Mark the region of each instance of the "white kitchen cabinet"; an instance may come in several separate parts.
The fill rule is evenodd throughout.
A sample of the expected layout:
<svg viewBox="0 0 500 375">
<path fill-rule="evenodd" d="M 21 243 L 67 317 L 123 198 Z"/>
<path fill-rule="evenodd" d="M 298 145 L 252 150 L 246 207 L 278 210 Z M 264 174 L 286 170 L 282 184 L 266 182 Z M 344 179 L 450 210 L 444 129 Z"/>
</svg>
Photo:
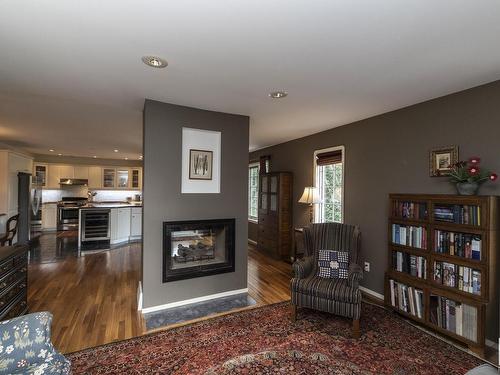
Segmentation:
<svg viewBox="0 0 500 375">
<path fill-rule="evenodd" d="M 42 230 L 45 231 L 50 231 L 57 230 L 57 204 L 55 203 L 50 203 L 48 204 L 43 204 L 42 209 Z"/>
<path fill-rule="evenodd" d="M 130 171 L 131 171 L 130 182 L 130 188 L 133 189 L 141 189 L 142 187 L 142 169 L 140 168 L 131 168 Z"/>
<path fill-rule="evenodd" d="M 52 189 L 56 189 L 60 188 L 59 179 L 60 181 L 60 167 L 59 165 L 49 164 L 48 169 L 48 180 L 47 187 Z"/>
<path fill-rule="evenodd" d="M 88 178 L 89 182 L 88 184 L 89 188 L 94 189 L 98 188 L 97 189 L 102 187 L 102 168 L 97 166 L 90 166 L 89 169 Z"/>
<path fill-rule="evenodd" d="M 125 208 L 112 208 L 111 211 L 110 230 L 111 234 L 110 243 L 112 244 L 116 244 L 124 242 L 128 242 L 130 237 L 131 221 L 131 207 Z"/>
<path fill-rule="evenodd" d="M 142 207 L 132 207 L 131 210 L 130 239 L 133 240 L 137 240 L 142 238 Z"/>
<path fill-rule="evenodd" d="M 39 184 L 43 187 L 48 187 L 48 164 L 42 163 L 35 163 L 33 169 L 34 182 L 40 183 Z"/>
<path fill-rule="evenodd" d="M 74 178 L 77 179 L 84 179 L 88 180 L 89 178 L 89 167 L 85 166 L 74 166 Z"/>
<path fill-rule="evenodd" d="M 60 165 L 59 168 L 59 175 L 60 179 L 70 178 L 69 179 L 75 178 L 74 174 L 75 170 L 75 167 L 70 165 Z"/>
<path fill-rule="evenodd" d="M 118 168 L 116 171 L 116 177 L 117 175 L 116 182 L 116 187 L 119 188 L 128 188 L 129 186 L 129 169 L 127 168 Z"/>
</svg>

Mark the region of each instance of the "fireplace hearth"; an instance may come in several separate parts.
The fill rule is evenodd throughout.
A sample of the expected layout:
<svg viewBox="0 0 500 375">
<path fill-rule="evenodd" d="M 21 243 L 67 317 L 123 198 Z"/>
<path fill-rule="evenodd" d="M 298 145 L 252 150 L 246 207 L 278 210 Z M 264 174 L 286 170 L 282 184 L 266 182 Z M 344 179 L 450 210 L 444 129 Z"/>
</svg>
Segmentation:
<svg viewBox="0 0 500 375">
<path fill-rule="evenodd" d="M 163 222 L 163 282 L 167 282 L 230 272 L 234 272 L 235 256 L 235 219 L 214 219 L 212 220 L 202 220 L 167 222 Z"/>
</svg>

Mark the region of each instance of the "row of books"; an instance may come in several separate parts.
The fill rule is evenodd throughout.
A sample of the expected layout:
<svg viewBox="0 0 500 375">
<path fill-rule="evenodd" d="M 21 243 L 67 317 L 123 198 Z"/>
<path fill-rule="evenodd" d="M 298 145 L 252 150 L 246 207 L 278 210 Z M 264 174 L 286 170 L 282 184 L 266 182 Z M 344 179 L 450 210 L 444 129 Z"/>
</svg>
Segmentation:
<svg viewBox="0 0 500 375">
<path fill-rule="evenodd" d="M 410 226 L 397 224 L 392 224 L 392 243 L 396 244 L 408 246 L 425 249 L 427 248 L 427 231 L 425 227 Z"/>
<path fill-rule="evenodd" d="M 400 310 L 419 318 L 423 318 L 424 310 L 423 300 L 424 301 L 423 291 L 407 285 L 403 284 L 392 279 L 390 279 L 391 304 Z"/>
<path fill-rule="evenodd" d="M 396 271 L 403 272 L 415 277 L 422 278 L 426 279 L 427 271 L 427 265 L 426 258 L 424 257 L 413 255 L 403 252 L 392 252 L 393 260 L 393 266 Z"/>
<path fill-rule="evenodd" d="M 420 203 L 405 201 L 399 201 L 395 200 L 393 203 L 393 217 L 399 217 L 409 219 L 418 220 L 422 220 L 427 219 L 428 214 L 427 207 L 427 203 Z"/>
<path fill-rule="evenodd" d="M 469 305 L 451 300 L 441 296 L 431 295 L 430 298 L 430 319 L 433 324 L 464 337 L 474 342 L 477 342 L 477 323 L 478 315 L 477 308 Z"/>
<path fill-rule="evenodd" d="M 439 230 L 435 230 L 435 251 L 438 253 L 448 254 L 471 259 L 480 260 L 481 256 L 482 243 L 480 235 L 476 235 L 463 233 L 458 233 Z"/>
<path fill-rule="evenodd" d="M 434 262 L 434 279 L 436 282 L 446 286 L 458 288 L 459 290 L 474 294 L 481 295 L 481 271 L 473 269 L 469 267 L 461 266 L 446 262 Z"/>
<path fill-rule="evenodd" d="M 459 205 L 440 205 L 434 207 L 434 219 L 437 221 L 442 221 L 460 224 L 480 226 L 481 224 L 481 206 Z"/>
</svg>

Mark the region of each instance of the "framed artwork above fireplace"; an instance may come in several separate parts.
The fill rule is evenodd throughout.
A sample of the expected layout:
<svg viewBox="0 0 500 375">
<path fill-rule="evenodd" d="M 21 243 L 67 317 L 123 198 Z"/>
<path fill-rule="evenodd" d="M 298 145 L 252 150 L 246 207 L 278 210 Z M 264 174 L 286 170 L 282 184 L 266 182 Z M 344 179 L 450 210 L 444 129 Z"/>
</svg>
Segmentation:
<svg viewBox="0 0 500 375">
<path fill-rule="evenodd" d="M 163 282 L 167 282 L 230 272 L 234 272 L 235 266 L 235 219 L 213 219 L 209 220 L 176 221 L 163 223 Z"/>
</svg>

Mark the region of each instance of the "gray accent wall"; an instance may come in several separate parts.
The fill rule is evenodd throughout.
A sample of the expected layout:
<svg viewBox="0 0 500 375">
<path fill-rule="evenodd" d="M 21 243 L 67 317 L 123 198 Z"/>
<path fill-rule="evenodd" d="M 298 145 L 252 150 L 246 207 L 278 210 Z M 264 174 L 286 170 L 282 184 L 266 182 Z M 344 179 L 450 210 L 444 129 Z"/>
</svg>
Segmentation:
<svg viewBox="0 0 500 375">
<path fill-rule="evenodd" d="M 294 175 L 293 195 L 294 199 L 293 218 L 295 226 L 302 226 L 308 223 L 308 207 L 297 202 L 305 186 L 311 186 L 313 182 L 313 154 L 315 150 L 341 145 L 345 145 L 345 222 L 360 225 L 362 233 L 362 259 L 371 263 L 371 271 L 365 274 L 362 285 L 380 294 L 384 292 L 384 273 L 388 264 L 387 235 L 388 193 L 456 193 L 454 188 L 444 177 L 429 177 L 429 150 L 440 146 L 459 145 L 459 157 L 463 159 L 473 156 L 480 156 L 484 166 L 500 173 L 500 80 L 495 82 L 370 118 L 250 153 L 250 161 L 262 155 L 271 155 L 271 171 L 291 171 Z M 480 195 L 500 195 L 500 181 L 486 184 L 481 187 Z M 249 233 L 255 235 L 255 224 L 249 223 Z M 488 337 L 497 337 L 498 328 L 494 328 Z"/>
<path fill-rule="evenodd" d="M 216 112 L 146 100 L 144 108 L 144 175 L 143 198 L 144 202 L 143 231 L 143 308 L 150 307 L 233 290 L 243 289 L 247 287 L 247 246 L 248 174 L 249 118 L 245 116 Z M 236 239 L 235 272 L 166 283 L 162 283 L 162 222 L 167 221 L 206 219 L 236 218 Z M 221 154 L 221 194 L 181 194 L 181 173 L 182 131 L 183 127 L 220 131 L 222 147 Z"/>
</svg>

